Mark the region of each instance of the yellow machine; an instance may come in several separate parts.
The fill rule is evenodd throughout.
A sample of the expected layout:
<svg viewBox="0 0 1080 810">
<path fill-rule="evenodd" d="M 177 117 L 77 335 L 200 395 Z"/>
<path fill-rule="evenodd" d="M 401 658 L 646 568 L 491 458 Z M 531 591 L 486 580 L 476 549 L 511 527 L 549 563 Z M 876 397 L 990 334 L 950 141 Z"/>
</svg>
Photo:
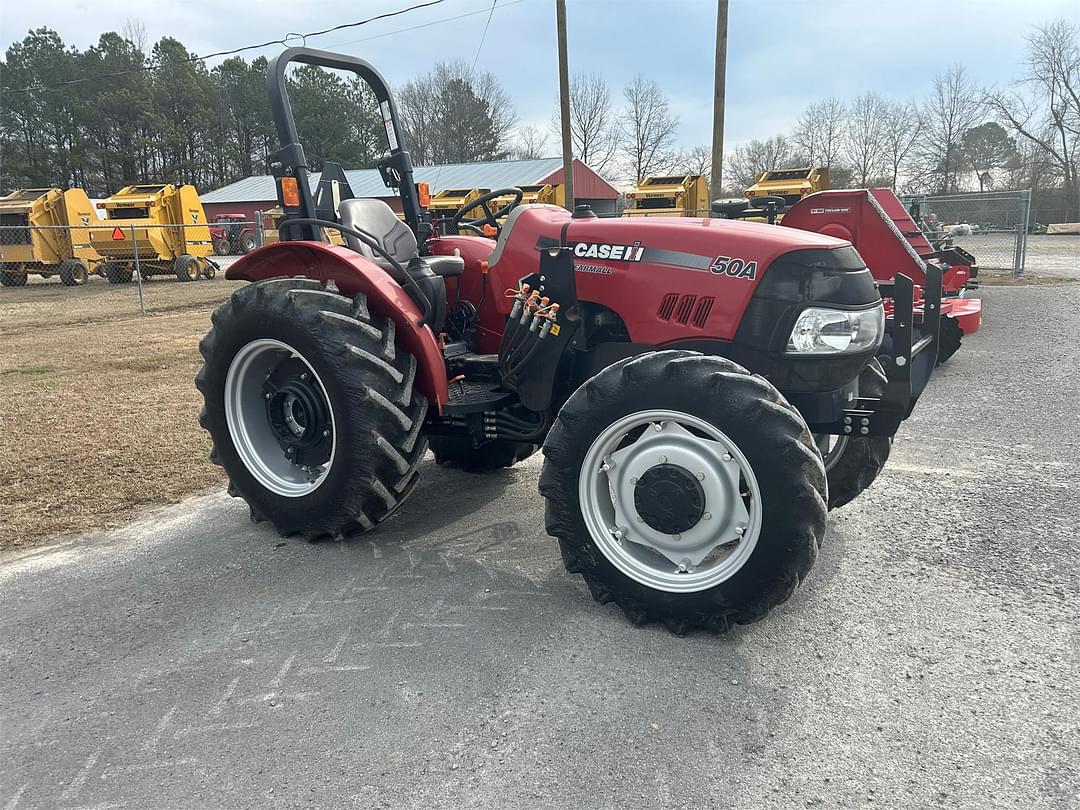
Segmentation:
<svg viewBox="0 0 1080 810">
<path fill-rule="evenodd" d="M 92 267 L 100 258 L 92 247 L 88 227 L 99 222 L 96 213 L 85 191 L 77 188 L 69 189 L 49 188 L 18 190 L 0 199 L 0 282 L 5 286 L 24 286 L 31 272 L 47 279 L 56 273 L 66 287 L 84 284 Z"/>
<path fill-rule="evenodd" d="M 279 206 L 263 212 L 263 245 L 275 243 L 280 240 L 279 228 L 285 211 Z M 342 246 L 346 245 L 342 233 L 335 229 L 329 229 L 323 228 L 322 233 L 324 239 L 334 245 Z"/>
<path fill-rule="evenodd" d="M 173 274 L 181 281 L 193 281 L 200 277 L 213 278 L 217 267 L 207 258 L 212 252 L 212 241 L 203 206 L 193 185 L 147 184 L 127 186 L 98 205 L 107 214 L 102 226 L 91 231 L 91 242 L 104 259 L 98 270 L 112 283 L 129 283 L 137 266 L 144 278 L 152 275 Z"/>
<path fill-rule="evenodd" d="M 562 184 L 544 184 L 542 185 L 521 185 L 517 186 L 523 193 L 521 204 L 549 204 L 564 207 L 565 193 Z M 512 195 L 504 195 L 491 201 L 489 206 L 493 212 L 514 200 Z"/>
<path fill-rule="evenodd" d="M 823 167 L 818 168 L 802 168 L 770 170 L 762 173 L 754 184 L 745 190 L 746 195 L 752 206 L 755 197 L 768 196 L 784 197 L 785 205 L 789 207 L 811 193 L 829 189 L 829 170 Z"/>
<path fill-rule="evenodd" d="M 709 215 L 708 179 L 701 175 L 649 177 L 639 182 L 635 189 L 627 194 L 627 208 L 623 211 L 624 216 L 667 216 L 690 217 Z"/>
</svg>

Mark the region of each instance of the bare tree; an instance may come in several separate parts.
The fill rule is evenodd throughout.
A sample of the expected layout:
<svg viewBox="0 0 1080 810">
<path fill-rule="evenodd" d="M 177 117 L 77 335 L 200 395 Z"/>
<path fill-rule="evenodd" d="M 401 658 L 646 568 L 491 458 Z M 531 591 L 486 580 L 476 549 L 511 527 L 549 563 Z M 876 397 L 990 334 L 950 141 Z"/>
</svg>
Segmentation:
<svg viewBox="0 0 1080 810">
<path fill-rule="evenodd" d="M 515 159 L 524 160 L 539 159 L 547 156 L 549 135 L 539 128 L 531 125 L 527 125 L 518 129 L 516 136 L 516 143 L 512 150 L 512 154 Z"/>
<path fill-rule="evenodd" d="M 760 175 L 767 170 L 779 168 L 789 164 L 793 157 L 792 143 L 783 134 L 764 140 L 753 140 L 746 144 L 739 146 L 727 156 L 724 166 L 724 186 L 727 187 L 730 181 L 742 190 L 755 183 Z"/>
<path fill-rule="evenodd" d="M 1080 27 L 1063 19 L 1040 26 L 1027 38 L 1028 46 L 1025 75 L 1012 90 L 993 90 L 984 94 L 983 100 L 1003 124 L 1019 137 L 1044 151 L 1061 177 L 1066 194 L 1067 216 L 1075 219 L 1080 192 L 1080 56 Z"/>
<path fill-rule="evenodd" d="M 474 70 L 463 62 L 439 63 L 427 74 L 405 84 L 397 94 L 400 115 L 415 162 L 422 165 L 504 159 L 510 151 L 510 142 L 517 119 L 509 96 L 493 74 Z"/>
<path fill-rule="evenodd" d="M 853 179 L 859 188 L 868 188 L 871 180 L 880 176 L 884 170 L 887 162 L 887 143 L 885 125 L 886 102 L 875 93 L 870 92 L 854 99 L 848 107 L 848 116 L 843 135 L 843 142 L 846 159 L 853 172 Z"/>
<path fill-rule="evenodd" d="M 699 175 L 711 177 L 712 153 L 711 146 L 701 145 L 695 147 L 688 151 L 679 155 L 675 164 L 676 173 L 684 173 L 690 175 Z"/>
<path fill-rule="evenodd" d="M 668 100 L 656 83 L 639 74 L 624 90 L 626 106 L 621 122 L 621 139 L 620 150 L 635 181 L 639 181 L 647 176 L 665 172 L 671 167 L 674 156 L 671 149 L 675 139 L 679 119 L 670 111 Z"/>
<path fill-rule="evenodd" d="M 831 98 L 811 105 L 803 112 L 798 121 L 792 137 L 792 141 L 802 159 L 808 162 L 811 167 L 819 166 L 832 168 L 841 156 L 846 120 L 846 107 L 840 99 Z"/>
<path fill-rule="evenodd" d="M 140 53 L 146 53 L 149 40 L 147 28 L 144 22 L 136 18 L 128 18 L 125 22 L 121 30 L 122 36 L 134 45 Z"/>
<path fill-rule="evenodd" d="M 605 80 L 597 74 L 579 74 L 572 78 L 570 85 L 570 125 L 573 154 L 595 171 L 602 174 L 612 161 L 618 150 L 620 134 L 618 123 L 612 108 L 609 88 Z M 557 132 L 561 130 L 557 110 L 552 120 L 552 129 Z"/>
<path fill-rule="evenodd" d="M 958 190 L 965 162 L 961 140 L 964 133 L 978 122 L 980 110 L 974 85 L 962 65 L 957 64 L 935 77 L 933 89 L 923 106 L 922 116 L 924 128 L 919 151 L 923 162 L 922 174 L 929 179 L 934 192 L 947 193 Z"/>
<path fill-rule="evenodd" d="M 912 150 L 922 131 L 922 125 L 918 109 L 915 105 L 909 102 L 886 102 L 883 114 L 883 122 L 885 146 L 885 167 L 890 179 L 890 187 L 897 191 L 901 171 L 907 162 Z"/>
</svg>

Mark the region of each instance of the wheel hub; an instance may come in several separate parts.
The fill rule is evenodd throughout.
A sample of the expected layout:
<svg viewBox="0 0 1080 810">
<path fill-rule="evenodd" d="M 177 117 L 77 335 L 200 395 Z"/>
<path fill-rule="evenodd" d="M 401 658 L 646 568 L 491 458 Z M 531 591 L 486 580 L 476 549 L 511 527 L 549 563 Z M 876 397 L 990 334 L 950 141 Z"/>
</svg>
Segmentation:
<svg viewBox="0 0 1080 810">
<path fill-rule="evenodd" d="M 282 361 L 267 375 L 263 387 L 267 417 L 274 430 L 275 438 L 290 460 L 303 466 L 322 465 L 329 459 L 332 442 L 332 431 L 329 411 L 325 399 L 304 362 L 294 357 Z"/>
<path fill-rule="evenodd" d="M 685 532 L 698 524 L 705 511 L 705 493 L 699 481 L 685 468 L 671 464 L 660 464 L 649 469 L 638 480 L 634 490 L 634 502 L 637 512 L 648 526 L 663 534 L 673 535 Z"/>
</svg>

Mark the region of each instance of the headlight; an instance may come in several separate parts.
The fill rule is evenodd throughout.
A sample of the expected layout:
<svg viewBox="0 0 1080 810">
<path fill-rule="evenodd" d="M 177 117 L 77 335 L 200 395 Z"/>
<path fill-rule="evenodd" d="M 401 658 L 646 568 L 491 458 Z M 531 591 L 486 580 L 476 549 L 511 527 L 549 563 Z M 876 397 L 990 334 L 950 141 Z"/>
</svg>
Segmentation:
<svg viewBox="0 0 1080 810">
<path fill-rule="evenodd" d="M 820 308 L 808 308 L 799 315 L 788 341 L 786 351 L 790 354 L 830 354 L 859 352 L 878 348 L 882 341 L 884 329 L 884 307 L 880 304 L 872 309 L 849 311 Z"/>
</svg>

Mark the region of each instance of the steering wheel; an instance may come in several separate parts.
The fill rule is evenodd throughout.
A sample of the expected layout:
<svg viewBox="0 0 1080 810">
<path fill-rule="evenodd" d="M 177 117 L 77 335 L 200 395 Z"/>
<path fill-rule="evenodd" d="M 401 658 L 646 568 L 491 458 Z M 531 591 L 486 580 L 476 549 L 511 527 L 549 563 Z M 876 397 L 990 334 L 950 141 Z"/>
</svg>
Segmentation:
<svg viewBox="0 0 1080 810">
<path fill-rule="evenodd" d="M 456 211 L 452 218 L 452 224 L 455 232 L 463 228 L 470 230 L 481 236 L 487 236 L 481 226 L 488 225 L 496 229 L 496 233 L 501 232 L 501 226 L 498 220 L 507 215 L 512 210 L 521 203 L 523 196 L 522 190 L 515 187 L 493 190 L 464 205 Z M 515 198 L 492 213 L 488 203 L 496 198 L 511 194 Z M 478 207 L 482 207 L 485 216 L 465 220 L 465 214 Z"/>
</svg>

